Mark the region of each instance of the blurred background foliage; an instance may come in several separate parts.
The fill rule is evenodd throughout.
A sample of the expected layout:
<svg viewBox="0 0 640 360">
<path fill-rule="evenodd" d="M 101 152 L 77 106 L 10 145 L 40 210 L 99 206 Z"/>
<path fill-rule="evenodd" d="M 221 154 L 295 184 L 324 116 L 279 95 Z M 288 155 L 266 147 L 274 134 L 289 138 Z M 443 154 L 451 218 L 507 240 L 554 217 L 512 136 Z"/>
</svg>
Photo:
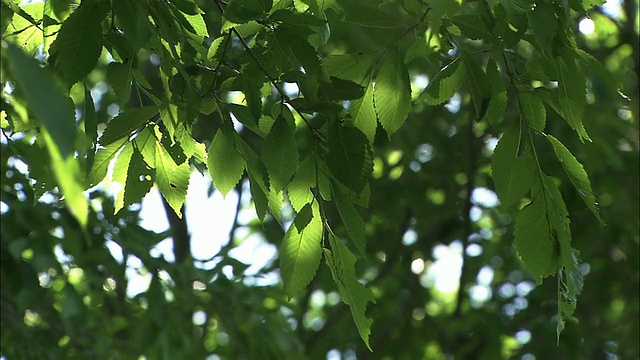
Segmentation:
<svg viewBox="0 0 640 360">
<path fill-rule="evenodd" d="M 562 181 L 562 190 L 572 221 L 573 246 L 581 252 L 586 283 L 575 314 L 556 346 L 556 278 L 549 278 L 538 288 L 514 252 L 512 217 L 501 210 L 494 193 L 490 167 L 491 153 L 504 128 L 479 122 L 470 130 L 472 106 L 468 91 L 461 91 L 444 106 L 430 106 L 416 101 L 404 126 L 389 140 L 381 130 L 375 140 L 371 206 L 364 212 L 367 240 L 367 258 L 359 261 L 357 270 L 378 301 L 366 309 L 373 322 L 370 353 L 361 341 L 346 305 L 341 302 L 328 268 L 323 265 L 304 295 L 287 301 L 278 281 L 258 281 L 277 274 L 277 258 L 250 275 L 244 271 L 250 266 L 228 254 L 252 233 L 278 247 L 285 231 L 269 216 L 264 224 L 236 217 L 231 241 L 221 249 L 214 261 L 193 261 L 200 256 L 190 251 L 188 223 L 169 214 L 170 231 L 157 233 L 140 227 L 140 206 L 131 206 L 114 216 L 111 194 L 99 189 L 92 192 L 88 232 L 83 234 L 55 191 L 42 144 L 2 136 L 1 243 L 2 356 L 7 359 L 73 359 L 102 358 L 193 359 L 421 359 L 637 359 L 639 355 L 638 272 L 639 218 L 638 67 L 638 1 L 611 1 L 584 14 L 574 14 L 577 44 L 602 62 L 615 79 L 621 81 L 627 101 L 611 90 L 592 69 L 587 69 L 589 106 L 584 124 L 593 142 L 581 143 L 564 121 L 550 111 L 546 129 L 564 142 L 586 168 L 599 203 L 606 227 L 598 223 L 576 194 L 547 144 L 539 143 L 540 165 Z M 332 35 L 320 51 L 323 55 L 371 50 L 397 40 L 400 33 L 333 21 L 334 13 L 327 11 Z M 423 54 L 408 63 L 415 95 L 438 70 L 442 59 L 420 39 L 409 35 L 398 40 L 401 45 Z M 98 122 L 103 124 L 118 111 L 117 96 L 110 90 L 105 52 L 88 80 L 99 99 Z M 194 125 L 194 138 L 209 144 L 218 124 L 215 114 L 199 116 Z M 213 35 L 220 26 L 220 17 L 213 1 L 197 0 Z M 162 256 L 149 250 L 167 238 L 172 238 L 174 256 Z M 152 280 L 132 297 L 126 293 L 131 281 L 142 275 Z M 152 54 L 140 55 L 140 66 L 152 81 L 155 67 Z M 238 202 L 238 212 L 252 208 L 243 182 L 235 189 L 244 196 Z M 392 1 L 384 10 L 401 19 L 407 14 Z M 336 211 L 326 213 L 339 235 L 344 235 Z M 85 90 L 73 87 L 71 98 L 82 98 Z M 509 107 L 504 121 L 515 118 L 515 110 Z M 465 195 L 471 182 L 473 194 L 470 204 Z M 470 222 L 463 215 L 469 206 Z M 462 240 L 469 229 L 473 236 Z"/>
</svg>

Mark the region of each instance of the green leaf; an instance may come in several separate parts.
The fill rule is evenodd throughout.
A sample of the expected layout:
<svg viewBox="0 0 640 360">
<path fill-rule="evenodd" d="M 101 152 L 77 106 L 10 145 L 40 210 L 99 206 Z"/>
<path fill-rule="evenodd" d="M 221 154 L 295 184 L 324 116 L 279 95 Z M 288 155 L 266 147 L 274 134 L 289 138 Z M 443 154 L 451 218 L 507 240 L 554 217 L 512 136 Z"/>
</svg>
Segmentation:
<svg viewBox="0 0 640 360">
<path fill-rule="evenodd" d="M 129 137 L 133 131 L 140 128 L 145 122 L 158 113 L 158 106 L 142 106 L 125 110 L 111 120 L 109 122 L 105 130 L 100 139 L 100 143 L 104 146 L 112 143 L 115 141 L 125 137 Z"/>
<path fill-rule="evenodd" d="M 358 194 L 361 192 L 369 177 L 372 171 L 372 157 L 369 142 L 365 135 L 359 130 L 353 127 L 345 126 L 340 125 L 337 121 L 332 121 L 329 126 L 329 130 L 328 143 L 329 151 L 326 162 L 332 175 L 338 180 Z"/>
<path fill-rule="evenodd" d="M 533 0 L 501 0 L 501 1 L 510 12 L 523 13 L 525 13 L 532 10 Z"/>
<path fill-rule="evenodd" d="M 323 26 L 327 23 L 326 20 L 321 19 L 307 12 L 303 13 L 296 13 L 291 11 L 287 9 L 281 9 L 273 12 L 269 17 L 272 20 L 283 23 L 289 25 L 294 25 L 306 27 L 313 26 Z"/>
<path fill-rule="evenodd" d="M 346 246 L 334 235 L 330 233 L 329 237 L 331 249 L 323 249 L 333 277 L 338 287 L 342 299 L 345 304 L 349 305 L 351 313 L 359 333 L 362 339 L 371 352 L 372 350 L 369 343 L 369 339 L 371 331 L 372 319 L 367 318 L 365 314 L 368 302 L 376 303 L 374 293 L 358 281 L 355 272 L 355 265 L 356 259 Z"/>
<path fill-rule="evenodd" d="M 209 35 L 206 25 L 201 13 L 191 14 L 182 13 L 181 15 L 183 16 L 191 27 L 192 28 L 188 30 L 193 30 L 194 34 L 197 35 L 197 39 L 201 41 L 210 36 Z M 197 9 L 200 11 L 202 10 Z"/>
<path fill-rule="evenodd" d="M 444 67 L 432 78 L 422 94 L 428 105 L 439 105 L 449 100 L 458 90 L 466 78 L 466 70 L 464 66 L 460 66 L 460 59 L 459 57 Z"/>
<path fill-rule="evenodd" d="M 362 83 L 366 78 L 370 80 L 371 79 L 370 72 L 374 59 L 372 55 L 368 53 L 360 53 L 358 54 L 347 54 L 331 55 L 322 59 L 322 64 L 326 74 L 330 76 L 334 76 L 339 78 L 353 81 L 357 83 Z"/>
<path fill-rule="evenodd" d="M 150 127 L 146 127 L 137 136 L 134 141 L 143 158 L 144 162 L 151 168 L 155 168 L 156 150 L 156 146 L 157 138 L 150 129 Z M 124 139 L 125 143 L 128 139 Z"/>
<path fill-rule="evenodd" d="M 319 96 L 321 99 L 330 101 L 337 100 L 352 100 L 361 98 L 364 94 L 363 87 L 356 83 L 349 80 L 345 80 L 332 76 L 330 78 L 331 82 L 320 82 Z"/>
<path fill-rule="evenodd" d="M 583 119 L 585 114 L 586 100 L 586 87 L 584 74 L 579 66 L 573 57 L 567 56 L 566 58 L 558 57 L 556 61 L 558 80 L 559 103 L 561 107 L 563 116 L 567 122 L 578 134 L 582 142 L 585 140 L 591 141 L 583 125 Z"/>
<path fill-rule="evenodd" d="M 284 116 L 280 115 L 276 120 L 264 141 L 262 149 L 262 158 L 267 170 L 271 184 L 277 191 L 284 189 L 291 180 L 298 166 L 299 160 L 298 150 L 294 134 L 294 125 L 287 121 Z"/>
<path fill-rule="evenodd" d="M 377 127 L 377 120 L 374 102 L 374 95 L 373 82 L 369 81 L 366 85 L 364 94 L 362 98 L 352 101 L 349 108 L 350 114 L 353 120 L 353 125 L 365 134 L 370 143 L 373 143 Z"/>
<path fill-rule="evenodd" d="M 551 135 L 546 135 L 551 144 L 557 157 L 572 183 L 587 206 L 599 221 L 603 223 L 599 213 L 598 204 L 592 190 L 590 182 L 587 173 L 582 165 L 561 142 Z"/>
<path fill-rule="evenodd" d="M 493 59 L 490 59 L 487 64 L 486 72 L 486 76 L 491 88 L 491 97 L 486 111 L 482 120 L 494 124 L 500 123 L 504 117 L 508 100 L 505 86 L 498 69 L 497 65 Z"/>
<path fill-rule="evenodd" d="M 85 84 L 84 89 L 83 113 L 82 117 L 85 134 L 89 143 L 87 154 L 86 170 L 87 176 L 93 164 L 97 142 L 97 116 L 94 103 L 88 87 Z"/>
<path fill-rule="evenodd" d="M 411 97 L 410 84 L 408 72 L 401 53 L 395 48 L 384 62 L 380 69 L 375 82 L 373 93 L 375 108 L 379 120 L 382 126 L 386 131 L 389 137 L 400 128 L 406 119 L 409 113 L 411 105 Z"/>
<path fill-rule="evenodd" d="M 492 90 L 487 76 L 482 69 L 475 58 L 465 50 L 461 49 L 461 56 L 464 62 L 467 71 L 472 100 L 479 119 L 482 115 L 483 105 L 488 97 L 489 98 Z"/>
<path fill-rule="evenodd" d="M 305 205 L 311 203 L 314 197 L 310 189 L 316 186 L 316 178 L 317 180 L 316 168 L 313 154 L 305 158 L 300 164 L 288 188 L 288 195 L 290 203 L 296 212 L 300 212 Z"/>
<path fill-rule="evenodd" d="M 251 20 L 255 20 L 265 18 L 271 9 L 273 4 L 273 0 L 230 0 L 224 10 L 223 15 L 228 20 L 237 24 L 243 24 L 248 22 Z"/>
<path fill-rule="evenodd" d="M 553 43 L 558 27 L 558 21 L 555 14 L 553 6 L 549 3 L 543 2 L 538 2 L 532 11 L 527 11 L 527 17 L 538 46 L 545 54 L 551 54 Z"/>
<path fill-rule="evenodd" d="M 552 234 L 545 205 L 545 199 L 537 197 L 528 205 L 523 208 L 517 216 L 515 222 L 515 243 L 518 253 L 525 265 L 531 272 L 538 283 L 545 277 L 554 274 L 557 268 L 559 249 L 556 248 L 556 242 Z"/>
<path fill-rule="evenodd" d="M 63 157 L 54 140 L 50 135 L 47 129 L 43 129 L 41 133 L 44 139 L 51 158 L 51 162 L 58 185 L 64 198 L 64 202 L 69 211 L 84 229 L 86 227 L 88 219 L 88 203 L 79 180 L 82 174 L 79 168 L 78 160 L 72 156 Z"/>
<path fill-rule="evenodd" d="M 457 26 L 458 26 L 464 35 L 471 39 L 479 40 L 483 40 L 490 43 L 494 41 L 495 39 L 492 33 L 488 27 L 485 23 L 482 17 L 478 15 L 459 15 L 451 18 L 450 21 Z"/>
<path fill-rule="evenodd" d="M 184 203 L 186 195 L 189 180 L 190 170 L 187 160 L 178 166 L 169 153 L 160 142 L 156 142 L 156 180 L 160 191 L 179 218 L 182 218 L 181 208 Z"/>
<path fill-rule="evenodd" d="M 368 6 L 367 1 L 338 0 L 338 2 L 344 11 L 345 21 L 362 26 L 376 28 L 398 28 L 404 26 L 401 22 L 391 16 L 387 13 L 376 8 Z"/>
<path fill-rule="evenodd" d="M 219 129 L 214 137 L 213 141 L 209 149 L 207 165 L 215 187 L 225 196 L 232 190 L 241 179 L 245 169 L 245 161 L 236 147 L 235 131 L 231 130 L 223 130 Z"/>
<path fill-rule="evenodd" d="M 63 159 L 73 156 L 75 139 L 77 131 L 75 123 L 74 105 L 70 98 L 65 95 L 65 91 L 47 69 L 41 68 L 36 60 L 27 56 L 14 45 L 7 43 L 3 50 L 6 54 L 13 78 L 26 100 L 30 113 L 34 115 L 48 131 L 60 154 Z"/>
<path fill-rule="evenodd" d="M 43 13 L 43 3 L 33 3 L 22 6 L 8 2 L 2 1 L 3 5 L 9 5 L 15 12 L 12 18 L 11 23 L 3 33 L 3 38 L 19 47 L 30 56 L 36 52 L 44 42 L 44 33 L 36 24 L 41 20 Z M 9 12 L 3 9 L 2 14 L 4 15 Z"/>
<path fill-rule="evenodd" d="M 339 186 L 333 188 L 335 194 L 334 201 L 344 225 L 349 238 L 361 256 L 365 257 L 366 240 L 365 237 L 365 226 L 364 221 L 358 210 L 350 200 L 348 195 L 342 192 Z"/>
<path fill-rule="evenodd" d="M 263 137 L 264 137 L 269 133 L 262 131 L 256 121 L 252 115 L 248 107 L 240 105 L 234 104 L 226 104 L 225 106 L 221 106 L 222 110 L 228 107 L 228 110 L 232 112 L 236 119 L 246 127 L 255 133 Z"/>
<path fill-rule="evenodd" d="M 130 164 L 134 149 L 132 142 L 127 142 L 123 149 L 118 155 L 113 168 L 112 180 L 119 183 L 122 187 L 118 193 L 115 199 L 114 214 L 124 207 L 124 199 L 126 191 L 127 191 L 126 186 L 128 178 Z M 135 177 L 135 173 L 131 174 Z"/>
<path fill-rule="evenodd" d="M 146 165 L 142 156 L 138 150 L 133 146 L 133 152 L 128 164 L 127 175 L 124 187 L 120 192 L 124 194 L 120 208 L 122 208 L 141 201 L 145 195 L 149 192 L 153 185 L 154 172 Z M 114 167 L 114 177 L 118 165 L 117 161 Z M 119 210 L 118 206 L 119 202 L 117 200 L 115 211 L 118 212 Z"/>
<path fill-rule="evenodd" d="M 535 167 L 535 163 L 532 155 L 525 145 L 520 133 L 517 129 L 513 128 L 506 131 L 498 143 L 495 149 L 492 160 L 492 173 L 495 185 L 496 191 L 502 203 L 505 207 L 509 207 L 515 204 L 531 189 Z"/>
<path fill-rule="evenodd" d="M 190 131 L 183 129 L 180 133 L 180 135 L 177 141 L 182 149 L 184 154 L 188 159 L 192 159 L 199 163 L 203 164 L 207 159 L 207 150 L 205 144 L 199 142 L 194 139 Z"/>
<path fill-rule="evenodd" d="M 621 82 L 613 77 L 611 73 L 594 57 L 592 55 L 581 49 L 573 49 L 582 63 L 587 67 L 595 71 L 606 83 L 614 91 L 619 91 L 622 87 Z"/>
<path fill-rule="evenodd" d="M 577 296 L 581 293 L 584 283 L 584 277 L 580 269 L 580 260 L 578 251 L 572 248 L 568 242 L 561 242 L 561 254 L 563 262 L 563 267 L 559 275 L 558 288 L 558 304 L 557 327 L 557 341 L 558 345 L 561 333 L 564 329 L 565 319 L 573 315 L 577 305 Z"/>
<path fill-rule="evenodd" d="M 112 88 L 117 97 L 119 104 L 123 105 L 127 104 L 131 96 L 132 74 L 131 62 L 123 63 L 113 62 L 108 65 L 107 72 L 107 79 L 109 84 Z"/>
<path fill-rule="evenodd" d="M 222 44 L 224 39 L 227 37 L 223 36 L 219 36 L 212 42 L 208 50 L 207 57 L 210 61 L 218 60 L 218 55 L 219 49 L 221 53 L 221 50 L 220 45 Z"/>
<path fill-rule="evenodd" d="M 535 92 L 525 91 L 518 93 L 519 105 L 525 120 L 527 122 L 528 126 L 538 132 L 542 132 L 544 130 L 546 122 L 546 109 L 543 102 Z"/>
<path fill-rule="evenodd" d="M 312 211 L 312 217 L 301 230 L 295 225 L 296 219 L 290 226 L 285 235 L 280 251 L 281 256 L 280 265 L 285 294 L 290 298 L 295 296 L 306 287 L 315 276 L 322 256 L 322 250 L 321 245 L 323 230 L 323 223 L 316 201 L 311 205 Z"/>
<path fill-rule="evenodd" d="M 72 13 L 62 25 L 57 36 L 50 49 L 52 65 L 62 76 L 69 87 L 86 76 L 96 65 L 102 49 L 102 29 L 101 22 L 106 16 L 110 8 L 110 3 L 106 1 L 83 1 L 76 11 Z"/>
<path fill-rule="evenodd" d="M 94 158 L 93 165 L 87 179 L 87 183 L 88 187 L 96 185 L 102 181 L 107 174 L 108 168 L 111 162 L 125 145 L 128 143 L 128 139 L 123 138 L 104 147 L 99 148 Z"/>
<path fill-rule="evenodd" d="M 149 20 L 148 9 L 144 7 L 144 2 L 125 0 L 113 0 L 113 9 L 117 19 L 127 37 L 131 42 L 133 47 L 137 49 L 145 47 L 155 32 L 156 32 L 155 27 Z"/>
</svg>

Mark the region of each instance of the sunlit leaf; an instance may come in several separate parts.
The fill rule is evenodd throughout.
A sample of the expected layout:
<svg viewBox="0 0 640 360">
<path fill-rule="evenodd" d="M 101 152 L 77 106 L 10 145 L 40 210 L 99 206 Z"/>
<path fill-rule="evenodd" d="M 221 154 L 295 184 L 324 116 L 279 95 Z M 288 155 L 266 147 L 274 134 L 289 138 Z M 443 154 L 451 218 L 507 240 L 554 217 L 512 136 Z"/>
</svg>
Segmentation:
<svg viewBox="0 0 640 360">
<path fill-rule="evenodd" d="M 387 133 L 389 137 L 400 128 L 408 116 L 411 104 L 411 95 L 409 77 L 402 55 L 399 50 L 394 50 L 387 57 L 381 67 L 376 78 L 373 93 L 375 108 L 380 123 Z"/>
<path fill-rule="evenodd" d="M 233 189 L 240 180 L 245 170 L 245 161 L 236 147 L 234 135 L 236 133 L 232 130 L 223 130 L 219 129 L 214 137 L 213 141 L 209 149 L 207 165 L 214 184 L 224 197 Z"/>
<path fill-rule="evenodd" d="M 344 194 L 340 189 L 340 187 L 335 187 L 334 189 L 335 195 L 335 203 L 338 211 L 350 240 L 358 251 L 361 256 L 365 256 L 366 241 L 365 236 L 365 225 L 362 216 L 350 199 L 348 195 Z"/>
<path fill-rule="evenodd" d="M 355 265 L 356 259 L 346 246 L 334 235 L 330 233 L 329 238 L 331 249 L 323 249 L 333 277 L 337 285 L 342 299 L 345 304 L 349 305 L 352 315 L 360 336 L 370 350 L 373 351 L 370 346 L 369 339 L 371 331 L 372 319 L 366 317 L 365 313 L 368 302 L 376 303 L 374 295 L 368 288 L 358 281 L 355 272 Z"/>
<path fill-rule="evenodd" d="M 548 133 L 547 138 L 550 142 L 555 152 L 557 157 L 572 183 L 587 206 L 600 222 L 602 222 L 602 220 L 599 213 L 598 204 L 592 190 L 590 182 L 587 173 L 582 165 L 560 141 Z"/>
<path fill-rule="evenodd" d="M 533 202 L 523 208 L 516 217 L 515 224 L 515 244 L 519 255 L 527 268 L 531 272 L 538 283 L 544 278 L 555 273 L 557 266 L 559 251 L 556 247 L 556 240 L 552 234 L 545 205 L 545 200 L 542 198 L 534 198 Z"/>
<path fill-rule="evenodd" d="M 310 189 L 316 186 L 316 166 L 313 155 L 306 157 L 300 164 L 288 188 L 288 192 L 289 200 L 294 210 L 299 212 L 304 206 L 313 200 L 313 195 Z"/>
<path fill-rule="evenodd" d="M 299 161 L 299 156 L 296 141 L 294 135 L 294 125 L 289 123 L 283 116 L 279 116 L 276 120 L 264 141 L 262 152 L 262 159 L 267 169 L 271 185 L 278 191 L 283 189 L 290 181 L 297 168 Z"/>
<path fill-rule="evenodd" d="M 366 84 L 365 92 L 362 98 L 352 101 L 349 110 L 350 114 L 352 117 L 354 126 L 362 131 L 367 137 L 370 143 L 373 143 L 377 127 L 377 118 L 374 103 L 374 98 L 373 83 L 370 82 Z"/>
<path fill-rule="evenodd" d="M 283 242 L 280 249 L 280 264 L 285 293 L 291 298 L 300 293 L 309 283 L 314 277 L 317 271 L 322 255 L 321 240 L 322 242 L 323 225 L 317 203 L 306 205 L 312 208 L 312 216 L 305 226 L 300 229 L 295 224 L 291 224 L 285 235 Z"/>
<path fill-rule="evenodd" d="M 156 142 L 156 181 L 160 191 L 178 217 L 182 218 L 182 206 L 185 200 L 188 185 L 189 181 L 190 169 L 188 162 L 177 165 L 167 150 L 158 142 Z"/>
<path fill-rule="evenodd" d="M 586 103 L 586 87 L 584 75 L 581 69 L 573 57 L 562 58 L 558 57 L 556 62 L 558 77 L 558 83 L 559 103 L 561 107 L 563 116 L 567 122 L 578 134 L 581 140 L 586 140 L 591 141 L 583 125 Z"/>
<path fill-rule="evenodd" d="M 74 144 L 76 136 L 74 104 L 48 69 L 41 68 L 36 60 L 27 56 L 20 50 L 13 45 L 7 44 L 4 48 L 12 74 L 18 86 L 23 93 L 29 107 L 29 112 L 36 116 L 49 132 L 51 139 L 56 145 L 61 157 L 65 159 L 73 155 Z"/>
<path fill-rule="evenodd" d="M 66 206 L 83 228 L 87 225 L 88 217 L 88 203 L 79 180 L 82 176 L 79 167 L 78 160 L 72 156 L 63 157 L 59 150 L 57 145 L 49 134 L 45 129 L 42 133 L 49 152 L 54 173 L 58 184 L 64 197 L 64 202 Z"/>
<path fill-rule="evenodd" d="M 135 108 L 127 109 L 111 120 L 109 122 L 106 129 L 99 140 L 102 145 L 108 145 L 115 141 L 125 137 L 129 137 L 133 131 L 140 128 L 148 120 L 158 113 L 158 107 L 154 106 L 144 106 Z"/>
<path fill-rule="evenodd" d="M 426 102 L 430 105 L 439 105 L 449 100 L 458 90 L 464 82 L 466 77 L 466 70 L 464 66 L 460 66 L 460 58 L 456 58 L 456 59 L 441 69 L 431 80 L 425 89 L 422 95 Z"/>
<path fill-rule="evenodd" d="M 526 148 L 524 139 L 521 138 L 521 133 L 516 129 L 511 129 L 503 134 L 496 147 L 493 155 L 492 164 L 492 173 L 495 184 L 496 190 L 503 205 L 507 207 L 514 205 L 531 189 L 535 167 L 533 157 L 530 151 Z"/>
<path fill-rule="evenodd" d="M 333 176 L 345 185 L 357 193 L 361 191 L 372 171 L 372 162 L 368 139 L 361 131 L 355 128 L 347 126 L 343 126 L 334 121 L 329 128 L 329 153 L 326 162 L 330 171 Z"/>
</svg>

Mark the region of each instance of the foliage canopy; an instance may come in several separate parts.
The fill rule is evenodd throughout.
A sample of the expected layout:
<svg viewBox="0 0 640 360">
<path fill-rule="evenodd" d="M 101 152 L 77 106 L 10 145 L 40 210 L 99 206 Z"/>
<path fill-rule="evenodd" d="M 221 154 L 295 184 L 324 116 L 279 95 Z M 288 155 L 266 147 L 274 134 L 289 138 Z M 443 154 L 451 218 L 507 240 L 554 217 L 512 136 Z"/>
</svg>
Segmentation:
<svg viewBox="0 0 640 360">
<path fill-rule="evenodd" d="M 462 358 L 508 356 L 529 351 L 544 359 L 543 340 L 515 343 L 509 329 L 523 327 L 545 334 L 552 319 L 559 351 L 569 351 L 584 334 L 576 326 L 564 345 L 560 334 L 575 316 L 589 271 L 606 272 L 588 232 L 607 232 L 617 240 L 610 246 L 629 260 L 630 279 L 637 288 L 637 211 L 637 167 L 637 76 L 637 26 L 634 14 L 625 3 L 626 18 L 616 23 L 601 10 L 602 0 L 457 1 L 262 0 L 82 0 L 51 0 L 26 4 L 2 0 L 2 355 L 9 357 L 180 357 L 281 358 L 324 357 L 330 349 L 367 356 L 366 349 L 384 356 L 437 358 L 445 352 Z M 193 169 L 210 176 L 216 191 L 239 198 L 229 243 L 209 262 L 192 255 L 184 205 Z M 247 286 L 247 266 L 229 254 L 242 241 L 236 231 L 240 226 L 278 246 L 278 262 L 259 270 L 261 275 L 277 269 L 283 286 Z M 454 243 L 461 247 L 459 286 L 449 295 L 424 282 L 436 247 Z M 139 226 L 140 202 L 155 187 L 162 195 L 171 229 L 163 234 Z M 620 36 L 613 44 L 577 32 L 576 24 L 586 14 Z M 132 278 L 129 256 L 138 260 L 151 279 L 147 290 L 130 297 L 125 291 Z M 607 340 L 639 350 L 627 341 L 639 332 L 637 323 L 583 350 L 582 356 L 599 354 Z M 607 322 L 637 310 L 638 298 L 622 292 L 614 295 L 623 302 Z M 150 249 L 171 236 L 175 262 L 151 255 Z M 494 188 L 501 206 L 487 204 L 477 193 Z M 256 220 L 243 223 L 237 217 L 243 207 L 253 207 Z M 419 346 L 410 328 L 433 327 Z M 497 278 L 479 287 L 473 277 L 484 270 Z M 322 296 L 343 301 L 351 312 L 352 324 L 342 319 L 342 307 Z M 519 285 L 518 300 L 508 309 L 510 283 Z M 540 286 L 540 295 L 527 298 L 529 280 Z M 535 315 L 523 301 L 538 304 L 543 313 Z M 606 175 L 628 177 L 622 188 Z M 477 289 L 489 289 L 489 299 L 473 296 Z M 491 324 L 486 334 L 478 334 L 483 321 Z M 631 64 L 615 49 L 627 49 Z M 491 300 L 491 289 L 507 295 Z M 324 330 L 338 323 L 335 335 Z M 406 336 L 411 346 L 398 347 Z M 552 315 L 544 301 L 554 302 Z M 112 256 L 114 243 L 122 256 Z"/>
</svg>

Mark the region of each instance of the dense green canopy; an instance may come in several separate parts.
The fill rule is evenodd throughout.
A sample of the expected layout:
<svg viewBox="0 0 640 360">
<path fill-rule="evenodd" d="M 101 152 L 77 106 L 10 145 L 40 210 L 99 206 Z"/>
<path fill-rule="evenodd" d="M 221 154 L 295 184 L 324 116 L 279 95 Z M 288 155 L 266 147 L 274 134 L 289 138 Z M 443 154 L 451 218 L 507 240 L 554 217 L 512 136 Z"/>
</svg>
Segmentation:
<svg viewBox="0 0 640 360">
<path fill-rule="evenodd" d="M 530 359 L 639 358 L 638 308 L 639 268 L 638 1 L 558 0 L 227 0 L 47 0 L 39 3 L 2 0 L 1 129 L 1 357 L 8 359 L 138 358 L 157 359 L 443 359 Z M 229 239 L 206 239 L 223 245 L 211 259 L 198 253 L 186 190 L 202 175 L 212 178 L 211 190 L 237 200 Z M 170 230 L 157 232 L 141 226 L 141 200 L 150 192 L 160 194 Z M 240 261 L 250 240 L 278 248 L 274 259 L 253 258 L 257 265 Z M 212 209 L 208 221 L 211 232 L 220 225 Z M 163 255 L 156 247 L 169 239 L 172 245 Z"/>
</svg>

